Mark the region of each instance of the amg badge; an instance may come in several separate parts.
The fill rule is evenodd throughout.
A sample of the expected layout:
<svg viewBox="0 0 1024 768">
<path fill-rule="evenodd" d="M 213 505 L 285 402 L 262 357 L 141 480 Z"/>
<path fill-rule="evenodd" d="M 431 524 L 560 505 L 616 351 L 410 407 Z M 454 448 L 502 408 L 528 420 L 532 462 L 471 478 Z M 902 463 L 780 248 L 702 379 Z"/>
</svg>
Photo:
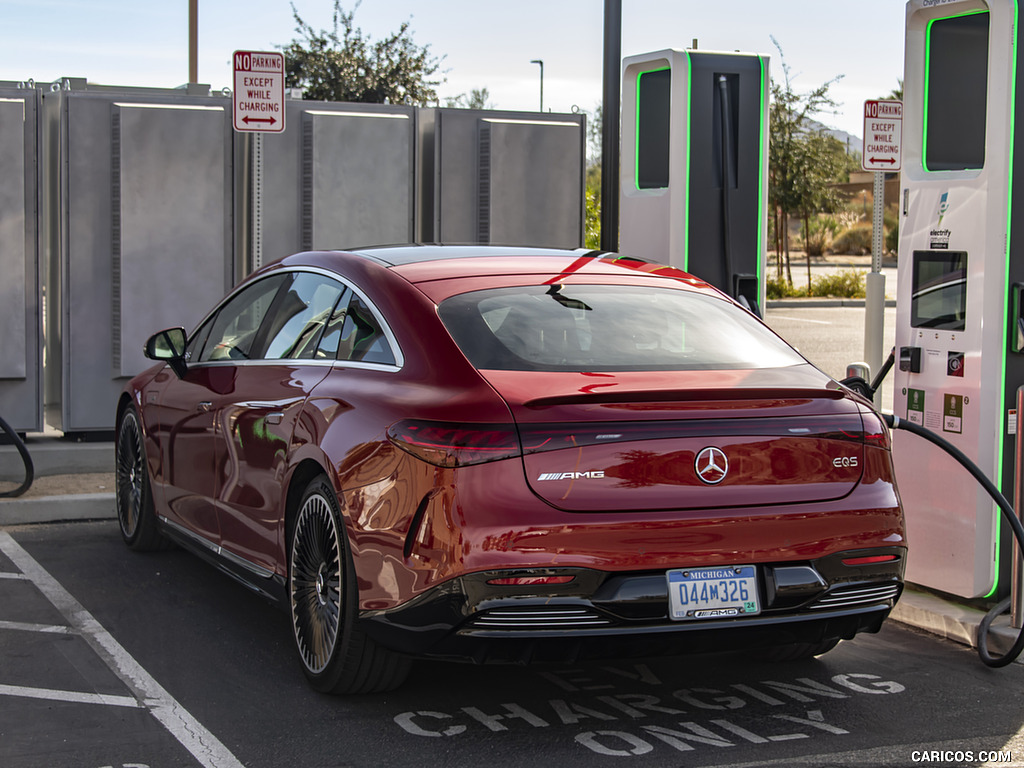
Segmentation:
<svg viewBox="0 0 1024 768">
<path fill-rule="evenodd" d="M 583 472 L 571 472 L 543 473 L 537 477 L 537 481 L 576 479 L 585 479 L 604 478 L 606 474 L 601 470 L 595 470 Z"/>
</svg>

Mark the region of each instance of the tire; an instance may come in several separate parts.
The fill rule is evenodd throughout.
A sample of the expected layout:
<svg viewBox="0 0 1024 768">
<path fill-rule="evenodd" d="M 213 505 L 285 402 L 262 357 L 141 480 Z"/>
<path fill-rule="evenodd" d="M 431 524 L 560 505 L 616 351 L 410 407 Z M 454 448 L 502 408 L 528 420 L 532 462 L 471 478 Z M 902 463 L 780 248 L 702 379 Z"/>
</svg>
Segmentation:
<svg viewBox="0 0 1024 768">
<path fill-rule="evenodd" d="M 168 548 L 169 542 L 160 532 L 154 508 L 143 434 L 137 412 L 133 405 L 124 410 L 118 430 L 115 446 L 115 504 L 122 538 L 129 548 L 136 551 L 154 551 Z"/>
<path fill-rule="evenodd" d="M 411 668 L 411 659 L 378 645 L 356 627 L 358 590 L 346 535 L 341 525 L 338 504 L 333 490 L 325 477 L 321 476 L 311 481 L 303 493 L 297 509 L 289 547 L 289 594 L 293 636 L 304 673 L 312 687 L 320 692 L 338 694 L 363 694 L 393 690 L 404 682 Z"/>
<path fill-rule="evenodd" d="M 840 641 L 839 637 L 815 643 L 797 643 L 761 649 L 756 654 L 757 658 L 765 661 L 776 662 L 789 662 L 809 659 L 827 653 L 836 647 Z"/>
</svg>

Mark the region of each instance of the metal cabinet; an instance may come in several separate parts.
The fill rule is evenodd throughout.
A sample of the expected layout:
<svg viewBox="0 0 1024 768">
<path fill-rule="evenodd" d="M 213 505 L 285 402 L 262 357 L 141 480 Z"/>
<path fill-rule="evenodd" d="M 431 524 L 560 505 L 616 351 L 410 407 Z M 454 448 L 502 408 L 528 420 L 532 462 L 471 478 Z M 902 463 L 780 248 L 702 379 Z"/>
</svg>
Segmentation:
<svg viewBox="0 0 1024 768">
<path fill-rule="evenodd" d="M 236 140 L 236 165 L 239 169 L 238 241 L 241 245 L 239 278 L 268 262 L 300 250 L 352 248 L 369 245 L 406 243 L 414 241 L 415 109 L 405 106 L 337 103 L 292 100 L 286 101 L 286 131 L 279 134 L 239 134 Z"/>
<path fill-rule="evenodd" d="M 179 325 L 192 329 L 233 283 L 233 188 L 231 108 L 229 99 L 180 91 L 84 87 L 80 90 L 63 88 L 42 93 L 45 199 L 43 210 L 43 240 L 47 264 L 47 421 L 65 433 L 112 430 L 117 397 L 126 379 L 149 366 L 142 352 L 145 339 L 158 329 Z"/>
<path fill-rule="evenodd" d="M 17 83 L 0 83 L 0 195 L 0 343 L 0 415 L 18 432 L 40 431 L 43 423 L 42 366 L 42 314 L 40 284 L 40 264 L 37 233 L 39 132 L 38 127 L 39 97 L 36 89 Z"/>
</svg>

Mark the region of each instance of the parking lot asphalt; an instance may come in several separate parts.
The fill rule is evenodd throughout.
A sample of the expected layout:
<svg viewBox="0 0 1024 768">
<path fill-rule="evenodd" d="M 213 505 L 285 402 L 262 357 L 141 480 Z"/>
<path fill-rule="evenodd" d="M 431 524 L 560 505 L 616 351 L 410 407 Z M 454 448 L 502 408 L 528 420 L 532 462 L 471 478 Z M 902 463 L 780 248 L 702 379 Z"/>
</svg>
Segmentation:
<svg viewBox="0 0 1024 768">
<path fill-rule="evenodd" d="M 419 661 L 409 682 L 397 692 L 361 697 L 328 697 L 308 689 L 292 650 L 287 615 L 183 550 L 139 555 L 124 548 L 113 520 L 10 527 L 0 534 L 0 765 L 21 767 L 182 766 L 474 766 L 593 765 L 630 766 L 898 766 L 919 764 L 921 754 L 949 755 L 940 765 L 1024 765 L 1024 666 L 988 670 L 966 648 L 889 622 L 878 635 L 860 636 L 817 660 L 773 665 L 734 655 L 676 659 L 615 660 L 605 663 L 518 667 Z"/>
</svg>

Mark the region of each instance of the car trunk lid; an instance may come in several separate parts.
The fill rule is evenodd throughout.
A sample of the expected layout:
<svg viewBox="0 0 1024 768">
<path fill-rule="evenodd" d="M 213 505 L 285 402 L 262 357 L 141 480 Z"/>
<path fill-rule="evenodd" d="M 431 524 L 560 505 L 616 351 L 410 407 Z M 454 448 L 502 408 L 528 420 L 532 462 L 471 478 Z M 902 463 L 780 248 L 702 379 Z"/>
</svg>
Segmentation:
<svg viewBox="0 0 1024 768">
<path fill-rule="evenodd" d="M 675 510 L 796 504 L 833 500 L 848 494 L 860 479 L 863 462 L 864 428 L 859 406 L 832 380 L 809 365 L 740 371 L 598 374 L 551 372 L 480 371 L 509 403 L 520 434 L 526 479 L 534 493 L 557 508 L 575 512 Z"/>
</svg>

